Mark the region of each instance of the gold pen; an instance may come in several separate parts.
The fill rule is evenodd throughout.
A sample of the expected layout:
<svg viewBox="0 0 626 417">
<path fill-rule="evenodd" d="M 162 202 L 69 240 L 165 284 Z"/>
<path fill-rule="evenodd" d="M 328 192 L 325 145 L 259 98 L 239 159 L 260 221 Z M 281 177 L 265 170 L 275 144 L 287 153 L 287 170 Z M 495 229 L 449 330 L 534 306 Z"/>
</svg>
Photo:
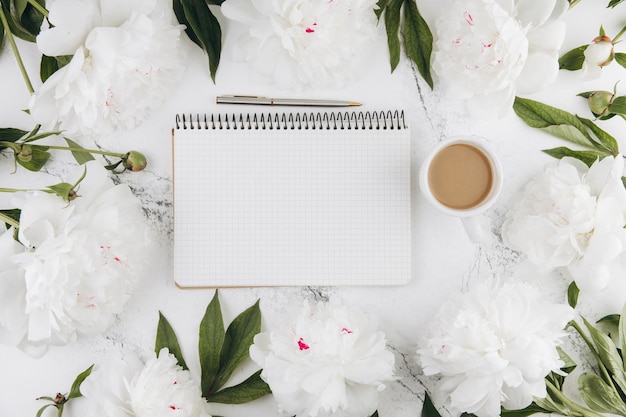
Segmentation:
<svg viewBox="0 0 626 417">
<path fill-rule="evenodd" d="M 350 101 L 319 99 L 306 99 L 284 98 L 271 98 L 259 96 L 231 95 L 225 95 L 221 96 L 216 96 L 216 104 L 244 104 L 255 105 L 298 106 L 334 107 L 339 107 L 360 106 L 361 103 Z"/>
</svg>

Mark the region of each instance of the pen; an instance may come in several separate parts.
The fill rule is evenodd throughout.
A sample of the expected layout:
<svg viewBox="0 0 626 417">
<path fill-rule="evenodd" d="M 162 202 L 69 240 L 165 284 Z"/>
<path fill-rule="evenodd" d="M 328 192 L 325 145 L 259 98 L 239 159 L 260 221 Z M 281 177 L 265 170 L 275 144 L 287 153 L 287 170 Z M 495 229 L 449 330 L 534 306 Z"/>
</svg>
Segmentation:
<svg viewBox="0 0 626 417">
<path fill-rule="evenodd" d="M 226 95 L 222 96 L 216 96 L 216 104 L 240 104 L 263 105 L 302 106 L 335 107 L 361 106 L 361 103 L 349 101 L 337 100 L 313 99 L 277 98 L 272 98 L 256 96 Z"/>
</svg>

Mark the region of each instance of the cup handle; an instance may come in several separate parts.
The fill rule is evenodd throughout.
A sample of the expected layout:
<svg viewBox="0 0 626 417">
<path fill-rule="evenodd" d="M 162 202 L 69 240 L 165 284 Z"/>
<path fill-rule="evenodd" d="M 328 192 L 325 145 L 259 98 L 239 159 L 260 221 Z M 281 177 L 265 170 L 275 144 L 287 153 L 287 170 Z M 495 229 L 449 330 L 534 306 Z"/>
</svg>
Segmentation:
<svg viewBox="0 0 626 417">
<path fill-rule="evenodd" d="M 487 241 L 488 234 L 481 222 L 485 217 L 481 215 L 473 215 L 475 216 L 461 217 L 460 219 L 467 235 L 470 240 L 475 243 L 481 243 Z"/>
</svg>

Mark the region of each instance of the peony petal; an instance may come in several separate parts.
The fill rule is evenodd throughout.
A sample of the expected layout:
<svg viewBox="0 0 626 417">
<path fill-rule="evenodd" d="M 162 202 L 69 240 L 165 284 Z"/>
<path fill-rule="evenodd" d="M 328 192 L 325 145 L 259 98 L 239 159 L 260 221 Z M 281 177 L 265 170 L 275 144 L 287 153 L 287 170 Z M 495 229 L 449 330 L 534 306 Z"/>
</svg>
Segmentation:
<svg viewBox="0 0 626 417">
<path fill-rule="evenodd" d="M 559 68 L 558 62 L 551 56 L 541 52 L 530 53 L 527 59 L 526 63 L 516 82 L 517 91 L 520 95 L 536 93 L 540 91 L 555 80 L 558 74 Z"/>
<path fill-rule="evenodd" d="M 545 23 L 552 15 L 556 5 L 557 0 L 545 0 L 541 1 L 531 0 L 517 0 L 516 4 L 517 14 L 517 19 L 519 19 L 523 26 L 539 27 Z"/>
<path fill-rule="evenodd" d="M 97 10 L 93 3 L 76 0 L 56 0 L 50 7 L 48 20 L 55 26 L 46 30 L 42 30 L 37 37 L 37 45 L 40 51 L 44 54 L 50 56 L 73 55 L 83 43 L 87 35 L 93 26 L 97 24 Z"/>
</svg>

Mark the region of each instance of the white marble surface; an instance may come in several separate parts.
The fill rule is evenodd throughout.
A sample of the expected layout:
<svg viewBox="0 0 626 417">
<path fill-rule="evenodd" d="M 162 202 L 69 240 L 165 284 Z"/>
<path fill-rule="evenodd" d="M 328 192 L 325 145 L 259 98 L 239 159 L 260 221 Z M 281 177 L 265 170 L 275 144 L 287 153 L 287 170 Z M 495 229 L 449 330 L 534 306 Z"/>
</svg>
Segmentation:
<svg viewBox="0 0 626 417">
<path fill-rule="evenodd" d="M 15 348 L 0 346 L 0 416 L 33 416 L 41 405 L 35 397 L 67 391 L 75 376 L 91 364 L 100 360 L 107 351 L 128 347 L 141 351 L 153 349 L 158 311 L 166 315 L 178 334 L 187 363 L 195 374 L 199 373 L 197 358 L 198 325 L 214 290 L 180 290 L 175 287 L 171 271 L 172 222 L 170 130 L 177 112 L 244 112 L 257 109 L 216 107 L 214 97 L 219 94 L 246 93 L 275 96 L 300 95 L 356 100 L 364 103 L 362 110 L 404 108 L 411 128 L 413 173 L 417 174 L 421 159 L 429 148 L 446 137 L 458 134 L 471 134 L 483 137 L 492 144 L 502 159 L 505 171 L 504 189 L 501 197 L 486 217 L 494 236 L 488 243 L 474 244 L 467 238 L 458 219 L 447 217 L 428 206 L 419 193 L 415 174 L 412 187 L 413 229 L 413 278 L 408 285 L 400 287 L 322 287 L 221 289 L 221 302 L 227 322 L 260 297 L 264 328 L 268 328 L 279 314 L 297 307 L 304 300 L 324 300 L 337 298 L 377 315 L 396 358 L 398 379 L 381 394 L 380 415 L 400 417 L 419 415 L 425 388 L 433 390 L 433 382 L 423 377 L 415 359 L 416 342 L 438 307 L 450 294 L 488 277 L 505 277 L 520 263 L 520 257 L 500 243 L 499 230 L 509 199 L 525 182 L 553 160 L 539 151 L 566 143 L 525 126 L 512 112 L 504 119 L 493 121 L 471 120 L 460 106 L 431 91 L 404 56 L 396 72 L 390 74 L 382 26 L 378 42 L 372 45 L 369 65 L 341 90 L 283 91 L 258 83 L 251 69 L 233 61 L 227 48 L 232 39 L 228 24 L 223 24 L 226 35 L 224 55 L 215 85 L 210 81 L 204 55 L 188 43 L 188 67 L 178 89 L 158 112 L 141 127 L 97 140 L 100 147 L 116 151 L 139 150 L 147 154 L 149 165 L 145 172 L 119 175 L 114 179 L 129 184 L 142 201 L 158 241 L 157 252 L 151 256 L 152 268 L 115 324 L 101 336 L 62 347 L 52 347 L 42 358 L 34 359 Z M 624 23 L 624 5 L 612 11 L 604 9 L 606 1 L 583 0 L 581 4 L 567 14 L 568 33 L 563 51 L 587 42 L 596 35 L 599 24 L 604 24 L 608 33 L 616 33 Z M 0 126 L 30 129 L 32 125 L 24 110 L 29 99 L 10 50 L 6 47 L 0 54 Z M 574 96 L 581 91 L 610 88 L 626 71 L 614 64 L 600 81 L 582 82 L 577 73 L 561 72 L 556 83 L 547 90 L 531 97 L 587 116 L 584 100 Z M 14 175 L 12 159 L 4 154 L 0 158 L 0 187 L 43 186 L 57 182 L 67 172 L 66 157 L 55 157 L 42 173 L 34 174 L 20 170 Z M 276 407 L 271 396 L 247 405 L 232 407 L 215 407 L 214 413 L 226 416 L 276 416 Z M 33 80 L 37 78 L 38 58 L 34 47 L 20 42 L 20 47 Z M 431 27 L 439 10 L 436 1 L 418 2 Z M 623 143 L 623 121 L 616 118 L 602 125 Z M 598 317 L 608 312 L 608 305 L 598 301 L 584 300 Z M 0 209 L 7 206 L 8 196 L 0 195 Z"/>
</svg>

